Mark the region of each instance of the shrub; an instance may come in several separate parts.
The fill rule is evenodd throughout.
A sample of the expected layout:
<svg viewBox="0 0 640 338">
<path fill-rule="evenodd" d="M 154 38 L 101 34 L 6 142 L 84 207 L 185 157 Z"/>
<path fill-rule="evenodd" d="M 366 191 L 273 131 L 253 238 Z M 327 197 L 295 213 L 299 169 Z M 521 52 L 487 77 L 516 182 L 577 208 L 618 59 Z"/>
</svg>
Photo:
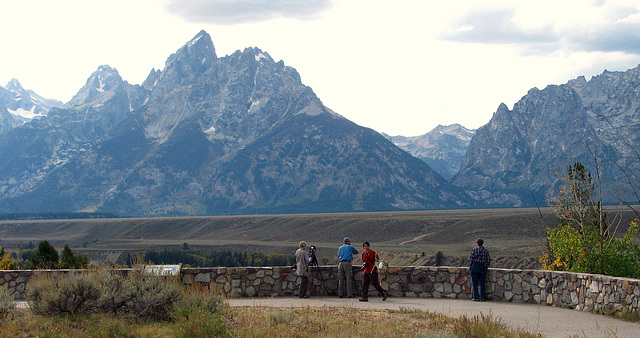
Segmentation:
<svg viewBox="0 0 640 338">
<path fill-rule="evenodd" d="M 124 302 L 120 310 L 126 313 L 132 314 L 145 319 L 151 318 L 161 320 L 167 320 L 171 318 L 171 314 L 175 303 L 181 299 L 184 291 L 182 287 L 178 282 L 176 278 L 170 277 L 149 276 L 143 273 L 142 269 L 137 268 L 130 272 L 124 282 L 122 295 Z"/>
<path fill-rule="evenodd" d="M 36 278 L 27 294 L 32 311 L 37 314 L 42 315 L 51 315 L 68 314 L 73 315 L 80 312 L 87 313 L 91 313 L 98 312 L 101 293 L 101 289 L 95 275 L 85 272 L 80 273 L 71 273 L 54 278 L 47 276 L 40 276 Z"/>
<path fill-rule="evenodd" d="M 116 314 L 126 305 L 127 299 L 125 294 L 126 284 L 126 277 L 120 272 L 103 269 L 98 272 L 98 279 L 100 283 L 101 291 L 101 296 L 99 302 L 101 310 L 104 312 Z"/>
<path fill-rule="evenodd" d="M 544 269 L 603 274 L 613 276 L 640 278 L 640 247 L 635 243 L 638 238 L 639 229 L 637 222 L 632 222 L 623 238 L 616 238 L 615 232 L 618 226 L 607 223 L 607 215 L 603 209 L 601 199 L 596 198 L 595 187 L 590 174 L 581 163 L 577 162 L 569 168 L 567 176 L 561 178 L 565 185 L 559 189 L 558 196 L 548 200 L 555 208 L 559 223 L 555 228 L 546 228 L 547 236 L 548 253 L 543 255 L 540 259 Z"/>
</svg>

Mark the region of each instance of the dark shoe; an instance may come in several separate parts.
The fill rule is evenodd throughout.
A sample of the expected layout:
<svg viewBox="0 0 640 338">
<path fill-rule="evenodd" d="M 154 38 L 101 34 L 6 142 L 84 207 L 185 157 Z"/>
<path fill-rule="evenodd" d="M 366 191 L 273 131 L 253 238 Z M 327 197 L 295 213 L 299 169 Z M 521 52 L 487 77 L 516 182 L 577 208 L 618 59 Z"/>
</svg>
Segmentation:
<svg viewBox="0 0 640 338">
<path fill-rule="evenodd" d="M 310 297 L 307 295 L 303 295 L 305 296 L 300 296 L 299 298 L 303 299 L 307 299 Z"/>
<path fill-rule="evenodd" d="M 355 298 L 355 296 L 350 296 L 347 298 Z"/>
<path fill-rule="evenodd" d="M 486 301 L 487 300 L 483 298 L 481 299 L 478 300 L 482 302 Z"/>
<path fill-rule="evenodd" d="M 386 300 L 388 296 L 388 292 L 386 290 L 383 294 L 383 296 L 382 300 L 385 301 L 386 301 Z"/>
<path fill-rule="evenodd" d="M 360 298 L 359 301 L 362 302 L 368 302 L 368 298 Z"/>
<path fill-rule="evenodd" d="M 339 298 L 344 298 L 344 296 L 343 295 L 339 295 Z"/>
</svg>

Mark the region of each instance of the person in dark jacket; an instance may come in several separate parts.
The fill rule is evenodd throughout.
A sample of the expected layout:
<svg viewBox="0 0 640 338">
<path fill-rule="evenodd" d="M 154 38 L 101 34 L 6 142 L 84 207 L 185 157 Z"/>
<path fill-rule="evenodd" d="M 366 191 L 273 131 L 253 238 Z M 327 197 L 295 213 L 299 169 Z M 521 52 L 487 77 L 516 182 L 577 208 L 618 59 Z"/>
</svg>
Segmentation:
<svg viewBox="0 0 640 338">
<path fill-rule="evenodd" d="M 485 301 L 485 294 L 486 272 L 491 263 L 489 252 L 483 245 L 484 241 L 479 237 L 476 242 L 477 246 L 472 251 L 470 256 L 473 299 L 475 301 Z"/>
</svg>

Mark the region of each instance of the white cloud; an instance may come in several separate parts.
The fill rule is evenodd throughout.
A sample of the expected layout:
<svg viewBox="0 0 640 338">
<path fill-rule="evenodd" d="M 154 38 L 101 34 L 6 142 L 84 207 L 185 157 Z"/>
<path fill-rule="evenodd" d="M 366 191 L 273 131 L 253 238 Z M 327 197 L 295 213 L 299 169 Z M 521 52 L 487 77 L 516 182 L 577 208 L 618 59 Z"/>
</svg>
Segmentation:
<svg viewBox="0 0 640 338">
<path fill-rule="evenodd" d="M 453 22 L 447 31 L 441 35 L 442 40 L 468 43 L 491 44 L 509 44 L 519 46 L 524 54 L 536 54 L 545 55 L 559 51 L 568 52 L 596 51 L 607 52 L 622 52 L 640 55 L 640 6 L 612 1 L 585 5 L 576 1 L 558 2 L 538 1 L 534 9 L 531 2 L 516 2 L 495 8 L 475 8 Z"/>
<path fill-rule="evenodd" d="M 300 20 L 304 20 L 316 18 L 320 14 L 331 7 L 330 0 L 203 0 L 169 0 L 166 5 L 168 10 L 173 13 L 178 15 L 187 21 L 191 22 L 226 25 L 231 24 L 254 23 L 279 18 L 291 18 Z"/>
</svg>

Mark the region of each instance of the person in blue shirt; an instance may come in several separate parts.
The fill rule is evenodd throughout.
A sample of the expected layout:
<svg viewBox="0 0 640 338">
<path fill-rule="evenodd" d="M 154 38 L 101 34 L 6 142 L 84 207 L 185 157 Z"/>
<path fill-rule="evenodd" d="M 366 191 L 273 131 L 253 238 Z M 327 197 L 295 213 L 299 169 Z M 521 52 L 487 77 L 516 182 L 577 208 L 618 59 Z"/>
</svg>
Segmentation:
<svg viewBox="0 0 640 338">
<path fill-rule="evenodd" d="M 338 250 L 338 270 L 339 292 L 339 297 L 342 298 L 346 297 L 353 298 L 352 285 L 353 277 L 352 263 L 353 255 L 359 253 L 357 249 L 350 244 L 350 240 L 347 236 L 343 240 L 343 244 Z"/>
</svg>

